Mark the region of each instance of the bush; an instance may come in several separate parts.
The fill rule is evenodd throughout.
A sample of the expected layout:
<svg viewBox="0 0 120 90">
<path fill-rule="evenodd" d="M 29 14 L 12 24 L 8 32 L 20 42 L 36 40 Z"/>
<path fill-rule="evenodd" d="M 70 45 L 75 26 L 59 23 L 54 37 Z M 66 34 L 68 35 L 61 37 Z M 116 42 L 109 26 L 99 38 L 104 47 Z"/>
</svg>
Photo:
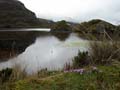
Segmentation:
<svg viewBox="0 0 120 90">
<path fill-rule="evenodd" d="M 75 56 L 72 62 L 73 62 L 72 64 L 72 68 L 78 68 L 83 67 L 89 65 L 96 65 L 94 66 L 99 65 L 112 65 L 116 62 L 120 62 L 120 42 L 110 41 L 101 41 L 99 42 L 93 42 L 90 44 L 90 48 L 89 53 L 87 52 L 79 52 L 78 55 L 79 56 Z M 66 67 L 69 68 L 71 68 L 69 64 L 67 65 L 66 63 Z"/>
<path fill-rule="evenodd" d="M 116 60 L 120 61 L 120 42 L 116 42 L 110 41 L 112 42 L 106 41 L 102 41 L 104 42 L 97 42 L 91 43 L 90 48 L 91 46 L 90 51 L 90 56 L 94 63 L 95 64 L 99 64 L 103 65 L 110 64 L 114 61 Z"/>
<path fill-rule="evenodd" d="M 89 65 L 91 63 L 89 57 L 88 52 L 80 52 L 79 50 L 78 56 L 75 56 L 73 60 L 73 66 L 71 67 L 75 68 L 78 68 Z"/>
<path fill-rule="evenodd" d="M 58 21 L 52 28 L 52 30 L 57 31 L 62 31 L 60 32 L 64 31 L 63 32 L 67 31 L 71 32 L 71 29 L 70 24 L 69 26 L 65 20 L 61 20 L 63 21 Z"/>
<path fill-rule="evenodd" d="M 8 68 L 1 70 L 0 73 L 0 79 L 1 81 L 0 82 L 3 83 L 7 81 L 7 79 L 8 81 L 12 73 L 12 69 Z"/>
<path fill-rule="evenodd" d="M 21 69 L 21 65 L 17 64 L 15 64 L 12 69 L 12 73 L 10 77 L 9 82 L 12 82 L 24 79 L 25 77 L 26 79 L 28 75 L 24 67 L 24 69 Z"/>
</svg>

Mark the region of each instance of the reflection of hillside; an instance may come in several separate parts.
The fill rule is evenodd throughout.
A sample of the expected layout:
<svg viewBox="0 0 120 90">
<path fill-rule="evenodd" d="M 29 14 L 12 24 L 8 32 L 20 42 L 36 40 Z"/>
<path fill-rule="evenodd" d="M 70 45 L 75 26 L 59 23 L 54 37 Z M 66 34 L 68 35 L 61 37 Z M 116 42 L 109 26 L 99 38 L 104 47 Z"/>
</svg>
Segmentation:
<svg viewBox="0 0 120 90">
<path fill-rule="evenodd" d="M 42 32 L 30 31 L 0 31 L 0 61 L 2 60 L 6 60 L 11 57 L 13 57 L 24 52 L 26 48 L 35 42 L 36 38 L 42 36 L 49 35 L 49 34 L 48 32 L 40 31 Z"/>
<path fill-rule="evenodd" d="M 54 24 L 52 28 L 52 31 L 51 31 L 53 35 L 60 39 L 60 40 L 64 40 L 69 37 L 69 35 L 72 31 L 71 27 L 66 21 L 62 20 L 63 21 L 59 21 Z"/>
<path fill-rule="evenodd" d="M 53 35 L 59 39 L 59 40 L 63 41 L 69 37 L 70 33 L 68 32 L 52 32 L 52 36 Z"/>
</svg>

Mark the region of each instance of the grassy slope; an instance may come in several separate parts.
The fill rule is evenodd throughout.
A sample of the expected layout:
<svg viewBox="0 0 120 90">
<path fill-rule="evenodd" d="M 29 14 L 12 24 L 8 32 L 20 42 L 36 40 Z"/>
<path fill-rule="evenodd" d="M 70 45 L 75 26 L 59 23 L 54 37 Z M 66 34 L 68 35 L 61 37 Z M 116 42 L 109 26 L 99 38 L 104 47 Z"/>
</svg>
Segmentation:
<svg viewBox="0 0 120 90">
<path fill-rule="evenodd" d="M 11 86 L 12 90 L 119 90 L 120 88 L 120 67 L 110 66 L 106 67 L 108 66 L 102 66 L 98 67 L 103 71 L 98 73 L 85 74 L 81 75 L 76 73 L 63 73 L 53 76 L 49 76 L 45 78 L 40 79 L 38 78 L 31 78 L 19 81 L 12 85 Z"/>
</svg>

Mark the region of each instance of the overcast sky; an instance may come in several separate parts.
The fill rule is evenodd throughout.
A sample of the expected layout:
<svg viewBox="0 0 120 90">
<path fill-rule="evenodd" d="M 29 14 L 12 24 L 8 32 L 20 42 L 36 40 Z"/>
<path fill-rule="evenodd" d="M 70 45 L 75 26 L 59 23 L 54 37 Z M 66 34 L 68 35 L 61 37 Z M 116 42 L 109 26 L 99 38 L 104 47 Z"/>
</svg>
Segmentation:
<svg viewBox="0 0 120 90">
<path fill-rule="evenodd" d="M 56 20 L 54 21 L 64 19 L 77 22 L 88 21 L 86 20 L 96 19 L 96 18 L 105 20 L 115 24 L 120 23 L 120 0 L 19 0 L 22 1 L 25 5 L 26 7 L 36 13 L 37 17 L 49 19 Z"/>
</svg>

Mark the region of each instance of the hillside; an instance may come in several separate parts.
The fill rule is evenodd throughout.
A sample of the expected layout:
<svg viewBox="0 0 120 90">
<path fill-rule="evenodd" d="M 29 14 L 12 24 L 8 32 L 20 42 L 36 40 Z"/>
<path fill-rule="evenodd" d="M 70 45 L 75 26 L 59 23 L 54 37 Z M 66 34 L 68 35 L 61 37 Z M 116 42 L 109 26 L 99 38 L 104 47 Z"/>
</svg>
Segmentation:
<svg viewBox="0 0 120 90">
<path fill-rule="evenodd" d="M 0 17 L 0 28 L 19 28 L 24 27 L 22 28 L 29 27 L 38 27 L 40 26 L 42 21 L 44 22 L 44 20 L 40 19 L 37 18 L 35 14 L 36 13 L 34 13 L 26 8 L 24 5 L 24 4 L 17 0 L 0 0 L 0 14 L 1 12 Z"/>
<path fill-rule="evenodd" d="M 100 38 L 106 37 L 110 39 L 113 38 L 118 38 L 120 35 L 120 31 L 119 26 L 117 26 L 103 20 L 98 19 L 95 19 L 91 20 L 87 22 L 83 22 L 76 26 L 74 30 L 72 31 L 74 31 L 80 34 L 81 35 L 83 35 L 88 36 L 86 37 L 90 39 L 91 37 L 102 39 Z M 89 36 L 90 34 L 90 38 Z"/>
<path fill-rule="evenodd" d="M 105 29 L 105 31 L 110 32 L 112 33 L 116 28 L 116 26 L 111 24 L 112 23 L 109 23 L 105 21 L 97 19 L 92 19 L 94 20 L 91 20 L 87 22 L 80 23 L 78 26 L 78 29 L 76 30 L 81 31 L 88 33 L 102 33 Z"/>
</svg>

